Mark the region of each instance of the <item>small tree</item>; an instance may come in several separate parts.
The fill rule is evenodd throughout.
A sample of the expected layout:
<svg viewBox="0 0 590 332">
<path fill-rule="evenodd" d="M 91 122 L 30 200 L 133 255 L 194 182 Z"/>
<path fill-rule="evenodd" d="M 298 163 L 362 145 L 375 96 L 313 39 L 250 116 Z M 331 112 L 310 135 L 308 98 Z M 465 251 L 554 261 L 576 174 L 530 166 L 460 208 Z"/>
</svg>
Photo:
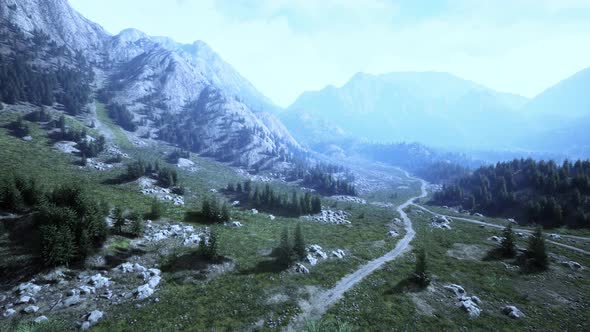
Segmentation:
<svg viewBox="0 0 590 332">
<path fill-rule="evenodd" d="M 151 209 L 149 214 L 149 218 L 155 220 L 160 219 L 163 213 L 163 206 L 160 201 L 156 198 L 153 198 L 151 205 Z"/>
<path fill-rule="evenodd" d="M 430 278 L 427 272 L 427 268 L 426 255 L 425 249 L 422 247 L 416 250 L 416 263 L 414 275 L 414 279 L 418 285 L 422 288 L 427 287 L 430 283 Z"/>
<path fill-rule="evenodd" d="M 302 259 L 304 258 L 306 253 L 305 248 L 305 240 L 304 240 L 301 228 L 301 224 L 299 223 L 298 223 L 295 230 L 293 250 L 297 258 Z"/>
<path fill-rule="evenodd" d="M 281 235 L 279 246 L 277 249 L 277 262 L 281 265 L 285 267 L 289 267 L 292 263 L 293 259 L 293 247 L 290 241 L 287 228 L 284 229 Z"/>
<path fill-rule="evenodd" d="M 513 258 L 516 254 L 516 249 L 514 239 L 514 234 L 512 230 L 512 227 L 509 223 L 504 229 L 502 233 L 503 238 L 501 242 L 499 250 L 499 254 L 503 257 L 508 258 Z"/>
<path fill-rule="evenodd" d="M 203 251 L 202 252 L 203 256 L 204 256 L 209 260 L 215 260 L 218 256 L 217 249 L 217 239 L 216 235 L 212 230 L 209 235 L 209 239 L 204 247 L 201 247 Z M 201 242 L 205 242 L 203 239 Z"/>
<path fill-rule="evenodd" d="M 145 229 L 145 225 L 143 219 L 138 215 L 132 220 L 131 229 L 131 233 L 137 237 L 141 236 L 143 233 Z"/>
<path fill-rule="evenodd" d="M 536 229 L 532 236 L 529 238 L 527 251 L 526 255 L 528 259 L 527 261 L 530 267 L 541 270 L 547 269 L 548 265 L 548 257 L 545 246 L 545 240 L 543 234 L 542 229 L 539 225 Z"/>
<path fill-rule="evenodd" d="M 125 224 L 125 217 L 124 217 L 122 209 L 119 207 L 115 207 L 113 214 L 113 217 L 114 221 L 113 225 L 115 229 L 118 233 L 122 233 L 122 229 Z"/>
<path fill-rule="evenodd" d="M 227 204 L 225 203 L 224 203 L 221 210 L 221 221 L 225 222 L 231 220 L 231 215 L 230 210 Z"/>
</svg>

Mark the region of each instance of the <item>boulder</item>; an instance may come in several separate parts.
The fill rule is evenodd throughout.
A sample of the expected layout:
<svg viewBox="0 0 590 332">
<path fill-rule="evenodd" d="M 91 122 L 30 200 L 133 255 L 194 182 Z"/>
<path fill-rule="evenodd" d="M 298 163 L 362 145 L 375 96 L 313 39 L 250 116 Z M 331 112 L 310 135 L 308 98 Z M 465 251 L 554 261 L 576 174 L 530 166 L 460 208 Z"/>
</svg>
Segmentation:
<svg viewBox="0 0 590 332">
<path fill-rule="evenodd" d="M 91 326 L 90 322 L 86 321 L 84 321 L 81 325 L 81 330 L 85 331 L 89 329 Z"/>
<path fill-rule="evenodd" d="M 459 285 L 455 284 L 452 284 L 444 286 L 444 288 L 454 293 L 457 298 L 460 298 L 466 294 L 466 293 L 463 287 Z"/>
<path fill-rule="evenodd" d="M 240 228 L 238 227 L 243 227 L 243 224 L 241 222 L 237 221 L 234 221 L 229 224 L 233 227 Z"/>
<path fill-rule="evenodd" d="M 308 254 L 306 257 L 306 261 L 310 263 L 313 267 L 314 266 L 317 264 L 317 258 L 315 258 L 312 254 Z"/>
<path fill-rule="evenodd" d="M 458 305 L 461 308 L 467 312 L 470 318 L 476 318 L 480 316 L 481 310 L 476 302 L 471 299 L 473 298 L 467 297 L 462 297 Z"/>
<path fill-rule="evenodd" d="M 398 232 L 394 230 L 390 230 L 388 233 L 388 236 L 391 237 L 395 237 L 399 236 L 399 233 Z"/>
<path fill-rule="evenodd" d="M 36 323 L 41 323 L 49 320 L 48 319 L 47 317 L 43 315 L 38 317 L 33 320 L 35 324 Z"/>
<path fill-rule="evenodd" d="M 510 218 L 508 218 L 507 221 L 512 224 L 516 224 L 518 223 L 514 220 L 516 219 Z"/>
<path fill-rule="evenodd" d="M 568 267 L 573 270 L 582 270 L 583 268 L 584 267 L 580 264 L 574 261 L 565 261 L 561 262 L 562 265 Z"/>
<path fill-rule="evenodd" d="M 551 233 L 553 234 L 549 234 L 549 238 L 554 239 L 561 239 L 561 236 L 559 234 Z"/>
<path fill-rule="evenodd" d="M 496 236 L 490 236 L 492 237 L 488 238 L 489 241 L 498 242 L 502 242 L 504 239 L 504 237 Z"/>
<path fill-rule="evenodd" d="M 94 287 L 85 285 L 83 285 L 79 287 L 80 293 L 84 295 L 95 294 L 96 290 Z"/>
<path fill-rule="evenodd" d="M 96 288 L 101 288 L 108 287 L 110 284 L 110 279 L 101 275 L 99 272 L 98 274 L 91 276 L 88 282 L 88 283 Z"/>
<path fill-rule="evenodd" d="M 483 217 L 485 216 L 480 213 L 474 213 L 473 215 L 477 217 Z"/>
<path fill-rule="evenodd" d="M 35 299 L 30 296 L 26 295 L 23 295 L 17 300 L 15 304 L 18 305 L 22 304 L 35 303 Z"/>
<path fill-rule="evenodd" d="M 83 298 L 76 294 L 68 297 L 62 301 L 63 306 L 68 307 L 76 305 L 82 302 L 83 302 Z"/>
<path fill-rule="evenodd" d="M 8 309 L 7 308 L 3 314 L 3 317 L 6 318 L 12 317 L 12 316 L 16 314 L 16 310 L 15 310 L 11 308 Z"/>
<path fill-rule="evenodd" d="M 39 307 L 34 305 L 29 305 L 23 309 L 23 312 L 29 314 L 36 313 L 39 309 Z"/>
<path fill-rule="evenodd" d="M 276 218 L 274 215 L 270 214 L 268 215 L 270 216 L 268 216 L 270 220 L 275 220 Z"/>
<path fill-rule="evenodd" d="M 298 273 L 304 274 L 308 274 L 310 272 L 309 269 L 302 264 L 298 263 L 296 263 L 295 266 L 295 271 Z"/>
<path fill-rule="evenodd" d="M 161 281 L 161 277 L 159 276 L 154 276 L 149 279 L 147 284 L 152 288 L 156 288 L 160 282 Z"/>
<path fill-rule="evenodd" d="M 94 324 L 96 323 L 101 319 L 103 318 L 104 314 L 103 312 L 98 310 L 94 310 L 86 315 L 86 321 L 91 322 L 89 323 Z"/>
<path fill-rule="evenodd" d="M 21 283 L 21 284 L 17 286 L 17 293 L 20 295 L 26 294 L 31 295 L 35 295 L 41 290 L 41 286 L 35 284 L 31 282 L 26 282 L 28 283 Z"/>
<path fill-rule="evenodd" d="M 517 307 L 510 305 L 508 305 L 501 308 L 502 312 L 512 318 L 517 319 L 525 317 L 525 316 Z"/>
<path fill-rule="evenodd" d="M 149 284 L 145 284 L 141 286 L 140 286 L 136 289 L 134 293 L 137 299 L 139 300 L 143 300 L 149 297 L 154 293 L 154 289 L 149 286 Z"/>
<path fill-rule="evenodd" d="M 338 257 L 336 258 L 342 259 L 345 255 L 344 251 L 342 249 L 338 249 L 336 250 L 331 252 L 333 256 Z"/>
<path fill-rule="evenodd" d="M 258 214 L 258 210 L 256 209 L 251 209 L 251 213 L 254 215 Z"/>
</svg>

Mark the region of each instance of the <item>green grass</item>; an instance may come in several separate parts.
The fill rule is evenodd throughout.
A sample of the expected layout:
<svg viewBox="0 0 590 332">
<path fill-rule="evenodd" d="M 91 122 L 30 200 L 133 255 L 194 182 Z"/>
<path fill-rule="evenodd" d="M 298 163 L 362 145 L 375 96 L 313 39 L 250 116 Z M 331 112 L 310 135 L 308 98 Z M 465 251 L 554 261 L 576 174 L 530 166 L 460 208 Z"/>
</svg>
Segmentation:
<svg viewBox="0 0 590 332">
<path fill-rule="evenodd" d="M 401 330 L 494 330 L 504 331 L 519 330 L 587 330 L 589 326 L 587 306 L 590 291 L 588 278 L 590 274 L 585 271 L 581 273 L 581 278 L 568 278 L 569 271 L 553 262 L 549 271 L 537 274 L 528 274 L 507 270 L 499 261 L 461 260 L 448 256 L 447 251 L 457 243 L 479 246 L 484 253 L 495 245 L 485 239 L 499 233 L 475 225 L 457 222 L 452 223 L 453 231 L 429 229 L 427 218 L 412 215 L 417 235 L 414 244 L 426 243 L 429 270 L 432 274 L 434 290 L 417 292 L 401 291 L 397 288 L 412 272 L 414 267 L 413 256 L 409 254 L 371 275 L 328 312 L 326 317 L 349 322 L 360 330 L 388 330 L 393 326 Z M 469 319 L 466 313 L 448 302 L 448 293 L 440 287 L 451 282 L 462 285 L 469 295 L 476 295 L 482 299 L 482 315 L 476 319 Z M 513 320 L 501 314 L 500 307 L 507 304 L 516 305 L 528 316 L 521 320 Z M 586 266 L 590 263 L 588 258 L 559 247 L 548 245 L 549 250 L 577 261 Z M 412 297 L 419 298 L 432 308 L 434 315 L 429 315 L 418 309 Z M 559 294 L 572 302 L 562 304 L 554 294 Z M 520 239 L 520 246 L 526 244 Z"/>
<path fill-rule="evenodd" d="M 104 124 L 112 131 L 114 138 L 115 143 L 121 148 L 132 148 L 133 146 L 122 128 L 114 123 L 112 119 L 108 116 L 108 112 L 105 105 L 99 102 L 95 102 L 96 106 L 96 111 L 98 120 Z"/>
</svg>

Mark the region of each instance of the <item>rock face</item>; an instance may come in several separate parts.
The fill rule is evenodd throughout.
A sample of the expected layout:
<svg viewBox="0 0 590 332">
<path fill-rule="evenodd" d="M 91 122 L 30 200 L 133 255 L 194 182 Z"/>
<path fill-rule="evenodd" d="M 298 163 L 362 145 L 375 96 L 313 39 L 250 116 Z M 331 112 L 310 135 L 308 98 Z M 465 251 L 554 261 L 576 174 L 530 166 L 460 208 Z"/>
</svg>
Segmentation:
<svg viewBox="0 0 590 332">
<path fill-rule="evenodd" d="M 142 121 L 139 131 L 155 138 L 163 126 L 157 126 L 151 119 L 159 117 L 173 118 L 186 124 L 188 132 L 198 133 L 199 144 L 192 146 L 194 151 L 246 166 L 256 165 L 259 169 L 281 160 L 290 152 L 304 151 L 275 116 L 279 110 L 249 82 L 201 40 L 190 44 L 179 44 L 168 38 L 151 37 L 135 29 L 122 30 L 117 36 L 110 35 L 98 25 L 88 20 L 71 8 L 67 0 L 0 0 L 0 21 L 12 23 L 27 33 L 38 30 L 48 34 L 51 39 L 64 46 L 74 54 L 78 49 L 90 63 L 97 75 L 96 87 L 108 90 L 110 101 L 125 105 L 133 115 L 136 122 Z M 177 143 L 176 139 L 169 137 L 159 137 Z M 152 114 L 146 116 L 143 111 L 148 109 Z M 68 151 L 74 151 L 64 146 L 60 146 Z M 137 144 L 144 143 L 137 138 Z"/>
<path fill-rule="evenodd" d="M 525 317 L 525 316 L 517 307 L 510 305 L 502 307 L 502 312 L 512 318 L 517 319 Z"/>
</svg>

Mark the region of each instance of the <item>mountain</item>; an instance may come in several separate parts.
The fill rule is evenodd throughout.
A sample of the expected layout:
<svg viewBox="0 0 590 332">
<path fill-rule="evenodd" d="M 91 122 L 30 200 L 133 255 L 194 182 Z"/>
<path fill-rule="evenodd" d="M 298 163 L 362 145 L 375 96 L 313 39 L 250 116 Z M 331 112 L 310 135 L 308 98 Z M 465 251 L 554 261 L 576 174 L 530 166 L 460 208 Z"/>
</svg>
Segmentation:
<svg viewBox="0 0 590 332">
<path fill-rule="evenodd" d="M 588 131 L 590 127 L 590 74 L 590 68 L 586 68 L 550 87 L 527 103 L 523 110 L 531 129 L 528 133 L 519 139 L 519 144 L 530 149 L 541 151 L 558 151 L 574 158 L 590 158 L 590 135 Z"/>
<path fill-rule="evenodd" d="M 127 133 L 139 140 L 146 137 L 164 139 L 161 132 L 182 119 L 196 122 L 186 126 L 203 132 L 192 133 L 192 140 L 168 135 L 169 141 L 196 152 L 208 153 L 217 158 L 247 166 L 266 164 L 270 161 L 282 160 L 292 151 L 298 152 L 302 148 L 275 116 L 278 108 L 201 40 L 188 45 L 176 43 L 170 38 L 149 36 L 135 29 L 127 29 L 114 36 L 110 34 L 97 24 L 88 20 L 71 8 L 67 0 L 26 0 L 22 1 L 0 0 L 0 17 L 2 24 L 24 31 L 27 38 L 41 32 L 73 54 L 79 53 L 89 61 L 96 75 L 93 84 L 100 100 L 108 105 L 122 105 L 132 121 L 140 125 L 136 133 Z M 235 125 L 220 126 L 219 121 L 233 120 Z M 241 140 L 245 132 L 253 137 Z M 202 105 L 198 109 L 191 106 Z"/>
<path fill-rule="evenodd" d="M 288 128 L 292 129 L 299 140 L 312 145 L 325 139 L 317 134 L 322 131 L 348 137 L 352 137 L 381 142 L 415 141 L 434 146 L 476 147 L 489 146 L 493 142 L 508 142 L 506 134 L 517 129 L 520 124 L 518 110 L 528 101 L 525 97 L 497 92 L 477 84 L 446 73 L 434 72 L 399 72 L 380 75 L 358 74 L 340 88 L 329 86 L 319 91 L 304 92 L 281 116 Z"/>
</svg>

